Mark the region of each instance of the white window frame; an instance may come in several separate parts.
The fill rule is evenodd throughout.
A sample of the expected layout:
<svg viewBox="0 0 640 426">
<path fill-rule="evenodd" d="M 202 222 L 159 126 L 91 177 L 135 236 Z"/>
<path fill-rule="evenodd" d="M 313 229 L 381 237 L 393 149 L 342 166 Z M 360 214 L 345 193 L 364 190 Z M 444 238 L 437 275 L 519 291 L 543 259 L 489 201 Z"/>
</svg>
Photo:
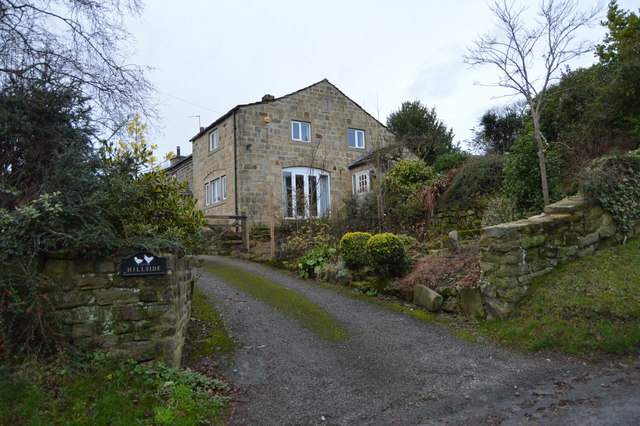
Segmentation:
<svg viewBox="0 0 640 426">
<path fill-rule="evenodd" d="M 302 121 L 292 120 L 291 125 L 291 136 L 292 140 L 302 142 L 311 142 L 311 123 Z M 306 140 L 304 137 L 303 127 L 307 128 Z M 296 127 L 298 132 L 298 138 L 295 137 Z"/>
<path fill-rule="evenodd" d="M 217 203 L 221 201 L 220 190 L 220 180 L 219 178 L 212 181 L 211 182 L 211 203 L 213 204 Z"/>
<path fill-rule="evenodd" d="M 209 133 L 209 151 L 213 151 L 217 149 L 219 146 L 219 139 L 218 130 L 217 128 L 215 129 Z"/>
<path fill-rule="evenodd" d="M 286 219 L 307 219 L 307 218 L 328 216 L 330 213 L 330 173 L 319 169 L 304 167 L 291 167 L 282 169 L 283 203 L 283 214 Z M 299 199 L 299 194 L 303 194 L 303 199 Z M 315 183 L 315 192 L 313 192 L 313 187 Z M 302 187 L 297 187 L 300 182 Z M 308 197 L 313 197 L 312 201 Z"/>
<path fill-rule="evenodd" d="M 221 182 L 221 186 L 222 200 L 226 200 L 227 198 L 227 197 L 226 176 L 227 175 L 220 177 Z"/>
<path fill-rule="evenodd" d="M 365 149 L 365 131 L 360 129 L 348 128 L 348 146 L 352 148 Z M 352 143 L 352 138 L 353 140 L 353 146 Z"/>
<path fill-rule="evenodd" d="M 371 170 L 364 170 L 353 174 L 352 182 L 353 190 L 353 194 L 360 196 L 369 193 L 371 189 Z"/>
<path fill-rule="evenodd" d="M 205 183 L 205 206 L 213 205 L 227 199 L 226 179 L 226 175 L 222 176 Z"/>
</svg>

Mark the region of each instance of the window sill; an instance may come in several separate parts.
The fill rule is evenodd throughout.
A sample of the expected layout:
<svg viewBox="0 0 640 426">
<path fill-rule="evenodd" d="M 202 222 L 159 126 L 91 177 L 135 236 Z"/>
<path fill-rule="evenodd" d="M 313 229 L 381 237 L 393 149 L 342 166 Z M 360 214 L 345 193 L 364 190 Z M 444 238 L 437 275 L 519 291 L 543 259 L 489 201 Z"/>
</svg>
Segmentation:
<svg viewBox="0 0 640 426">
<path fill-rule="evenodd" d="M 213 208 L 226 204 L 227 200 L 228 199 L 225 199 L 220 201 L 206 205 L 205 206 L 205 210 Z"/>
</svg>

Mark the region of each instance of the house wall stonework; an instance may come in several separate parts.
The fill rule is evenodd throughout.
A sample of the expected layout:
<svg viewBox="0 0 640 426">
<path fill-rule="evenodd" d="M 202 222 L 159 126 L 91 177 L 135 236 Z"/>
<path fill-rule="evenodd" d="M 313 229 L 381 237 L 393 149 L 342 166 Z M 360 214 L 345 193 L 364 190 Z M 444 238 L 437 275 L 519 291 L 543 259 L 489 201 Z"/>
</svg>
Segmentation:
<svg viewBox="0 0 640 426">
<path fill-rule="evenodd" d="M 192 147 L 193 163 L 193 190 L 194 196 L 197 200 L 197 208 L 204 211 L 205 215 L 211 214 L 222 215 L 235 215 L 234 194 L 234 122 L 234 118 L 232 114 L 214 127 L 195 140 Z M 217 203 L 206 206 L 204 184 L 222 176 L 226 176 L 227 198 Z M 218 132 L 218 148 L 212 151 L 209 150 L 209 134 L 216 128 Z"/>
<path fill-rule="evenodd" d="M 234 114 L 236 122 L 238 197 L 238 211 L 247 213 L 251 223 L 268 223 L 272 205 L 277 217 L 282 217 L 283 190 L 282 179 L 282 169 L 292 167 L 308 167 L 322 170 L 330 174 L 330 203 L 333 211 L 341 207 L 344 199 L 352 195 L 352 176 L 355 171 L 349 170 L 348 165 L 372 150 L 387 145 L 393 136 L 386 128 L 326 80 L 295 93 L 270 101 L 236 107 L 236 111 L 218 124 L 220 139 L 219 152 L 208 153 L 208 133 L 201 134 L 194 142 L 194 185 L 199 207 L 212 214 L 234 214 L 233 183 L 233 126 Z M 204 183 L 207 179 L 226 172 L 228 197 L 227 202 L 204 209 Z M 291 125 L 293 120 L 310 123 L 311 142 L 293 141 Z M 348 128 L 365 131 L 365 148 L 349 148 L 348 143 Z"/>
<path fill-rule="evenodd" d="M 193 192 L 193 160 L 192 156 L 188 156 L 180 160 L 180 161 L 166 169 L 167 173 L 171 175 L 175 176 L 178 182 L 188 182 L 189 186 L 189 190 Z"/>
</svg>

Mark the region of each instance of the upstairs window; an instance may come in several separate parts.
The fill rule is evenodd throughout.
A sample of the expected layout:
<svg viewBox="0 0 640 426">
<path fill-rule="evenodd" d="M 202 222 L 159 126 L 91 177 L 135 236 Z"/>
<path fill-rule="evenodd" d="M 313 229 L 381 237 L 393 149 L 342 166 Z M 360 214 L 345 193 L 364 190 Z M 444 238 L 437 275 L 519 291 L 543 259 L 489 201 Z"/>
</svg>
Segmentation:
<svg viewBox="0 0 640 426">
<path fill-rule="evenodd" d="M 310 123 L 297 121 L 292 121 L 291 125 L 292 133 L 292 140 L 297 141 L 306 142 L 310 142 Z"/>
<path fill-rule="evenodd" d="M 209 134 L 209 151 L 212 151 L 218 148 L 219 141 L 218 138 L 218 131 L 219 130 L 215 129 L 210 133 Z"/>
<path fill-rule="evenodd" d="M 352 148 L 365 148 L 365 134 L 364 130 L 350 129 L 348 131 L 348 146 Z"/>
</svg>

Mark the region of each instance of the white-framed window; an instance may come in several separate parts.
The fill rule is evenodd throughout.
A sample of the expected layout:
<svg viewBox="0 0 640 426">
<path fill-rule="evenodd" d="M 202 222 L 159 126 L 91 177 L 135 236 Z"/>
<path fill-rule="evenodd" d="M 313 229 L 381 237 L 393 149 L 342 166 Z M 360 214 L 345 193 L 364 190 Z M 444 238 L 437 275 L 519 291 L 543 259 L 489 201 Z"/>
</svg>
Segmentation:
<svg viewBox="0 0 640 426">
<path fill-rule="evenodd" d="M 222 176 L 213 180 L 209 182 L 205 183 L 205 205 L 211 205 L 227 199 L 226 180 L 226 176 Z"/>
<path fill-rule="evenodd" d="M 218 148 L 219 144 L 218 131 L 219 130 L 215 129 L 209 133 L 209 151 L 212 151 Z"/>
<path fill-rule="evenodd" d="M 371 182 L 371 174 L 369 170 L 365 170 L 360 172 L 354 173 L 352 178 L 353 184 L 353 193 L 357 195 L 362 195 L 370 192 Z"/>
<path fill-rule="evenodd" d="M 309 142 L 311 141 L 310 134 L 310 123 L 306 122 L 296 121 L 291 121 L 292 136 L 292 140 L 296 141 Z"/>
<path fill-rule="evenodd" d="M 226 180 L 226 176 L 223 176 L 219 179 L 221 180 L 221 184 L 222 200 L 226 200 L 227 198 Z"/>
<path fill-rule="evenodd" d="M 212 203 L 216 203 L 220 201 L 221 201 L 220 183 L 220 179 L 216 179 L 211 182 L 211 199 Z"/>
<path fill-rule="evenodd" d="M 318 169 L 301 167 L 282 168 L 283 202 L 283 212 L 285 218 L 294 219 L 300 219 L 325 216 L 329 214 L 330 206 L 330 173 Z"/>
<path fill-rule="evenodd" d="M 365 131 L 356 129 L 348 128 L 348 146 L 354 148 L 365 148 Z"/>
</svg>

